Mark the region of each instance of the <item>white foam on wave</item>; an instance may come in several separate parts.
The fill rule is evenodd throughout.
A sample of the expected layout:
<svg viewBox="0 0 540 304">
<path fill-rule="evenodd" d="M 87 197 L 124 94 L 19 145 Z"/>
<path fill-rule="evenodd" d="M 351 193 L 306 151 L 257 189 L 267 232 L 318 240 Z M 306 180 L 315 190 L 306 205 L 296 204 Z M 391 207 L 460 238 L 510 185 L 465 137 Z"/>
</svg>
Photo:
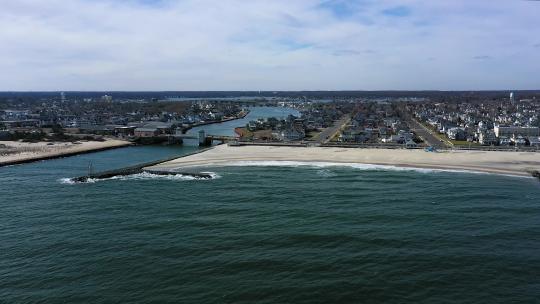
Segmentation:
<svg viewBox="0 0 540 304">
<path fill-rule="evenodd" d="M 314 162 L 292 161 L 238 161 L 236 162 L 231 162 L 226 164 L 226 166 L 230 166 L 239 167 L 243 166 L 264 167 L 301 167 L 322 168 L 341 167 L 345 167 L 368 171 L 415 171 L 423 173 L 438 172 L 442 171 L 449 172 L 447 171 L 456 172 L 471 172 L 469 171 L 464 171 L 440 169 L 433 169 L 410 167 L 404 167 L 389 165 L 363 164 L 359 163 L 324 162 Z"/>
<path fill-rule="evenodd" d="M 206 180 L 221 178 L 219 174 L 212 172 L 200 172 L 203 174 L 208 174 L 211 178 L 206 178 L 195 176 L 181 174 L 169 175 L 160 175 L 147 172 L 142 172 L 144 173 L 140 173 L 122 176 L 115 176 L 113 177 L 100 179 L 92 178 L 87 179 L 87 181 L 82 183 L 95 183 L 101 181 L 107 181 L 114 180 L 121 181 L 144 180 L 162 180 L 183 181 Z M 63 178 L 59 180 L 62 184 L 67 184 L 71 185 L 80 183 L 82 182 L 76 182 L 69 178 Z"/>
<path fill-rule="evenodd" d="M 334 172 L 328 169 L 319 169 L 321 170 L 317 170 L 317 174 L 322 177 L 327 177 L 325 178 L 334 177 L 338 175 Z"/>
<path fill-rule="evenodd" d="M 469 170 L 452 169 L 432 168 L 408 167 L 403 166 L 370 164 L 354 163 L 326 162 L 315 162 L 293 161 L 236 161 L 234 162 L 229 162 L 223 166 L 243 167 L 242 166 L 250 167 L 248 166 L 257 167 L 303 167 L 320 168 L 343 167 L 351 168 L 364 171 L 410 171 L 427 174 L 430 173 L 462 173 L 471 174 L 494 175 L 498 175 L 511 177 L 528 178 L 532 177 L 493 173 Z M 328 172 L 317 172 L 321 175 L 336 174 L 328 170 Z"/>
<path fill-rule="evenodd" d="M 59 180 L 60 183 L 65 184 L 72 185 L 77 183 L 70 178 L 62 178 L 60 179 Z"/>
</svg>

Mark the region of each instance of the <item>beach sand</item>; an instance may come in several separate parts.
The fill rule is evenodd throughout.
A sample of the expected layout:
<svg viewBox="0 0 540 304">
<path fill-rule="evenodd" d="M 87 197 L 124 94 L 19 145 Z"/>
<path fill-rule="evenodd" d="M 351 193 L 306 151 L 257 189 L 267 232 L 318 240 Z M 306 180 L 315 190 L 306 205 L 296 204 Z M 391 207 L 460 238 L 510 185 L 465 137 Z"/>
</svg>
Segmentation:
<svg viewBox="0 0 540 304">
<path fill-rule="evenodd" d="M 108 139 L 102 142 L 98 141 L 80 141 L 78 145 L 70 142 L 45 142 L 29 143 L 14 141 L 0 141 L 0 166 L 40 160 L 79 154 L 89 152 L 115 148 L 131 145 L 131 143 L 123 140 Z"/>
<path fill-rule="evenodd" d="M 450 170 L 459 170 L 521 176 L 530 176 L 529 170 L 540 170 L 540 153 L 528 152 L 464 151 L 456 151 L 426 152 L 422 150 L 392 149 L 370 149 L 323 147 L 289 147 L 267 146 L 234 146 L 220 145 L 204 152 L 187 156 L 146 168 L 150 170 L 175 170 L 193 167 L 205 167 L 235 165 L 269 161 L 310 162 L 343 163 L 366 164 Z"/>
</svg>

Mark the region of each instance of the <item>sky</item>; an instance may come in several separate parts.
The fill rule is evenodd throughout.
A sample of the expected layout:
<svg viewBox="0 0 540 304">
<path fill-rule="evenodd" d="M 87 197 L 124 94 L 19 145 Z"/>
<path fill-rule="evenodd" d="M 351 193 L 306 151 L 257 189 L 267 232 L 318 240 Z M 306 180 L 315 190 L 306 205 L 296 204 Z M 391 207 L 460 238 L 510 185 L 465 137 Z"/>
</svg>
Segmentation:
<svg viewBox="0 0 540 304">
<path fill-rule="evenodd" d="M 505 90 L 540 89 L 540 1 L 525 0 L 213 0 L 0 0 L 0 91 L 122 91 L 270 90 Z"/>
</svg>

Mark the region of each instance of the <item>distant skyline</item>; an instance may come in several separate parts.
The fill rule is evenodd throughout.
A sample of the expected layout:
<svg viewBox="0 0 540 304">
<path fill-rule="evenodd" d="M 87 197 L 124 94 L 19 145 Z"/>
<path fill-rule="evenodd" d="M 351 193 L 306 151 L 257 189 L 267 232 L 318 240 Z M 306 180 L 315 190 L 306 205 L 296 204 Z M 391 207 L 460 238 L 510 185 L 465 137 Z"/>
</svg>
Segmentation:
<svg viewBox="0 0 540 304">
<path fill-rule="evenodd" d="M 0 12 L 0 91 L 117 91 L 278 90 L 517 90 L 540 89 L 540 1 L 475 0 L 429 1 L 401 0 L 286 0 L 261 1 L 219 0 L 19 0 L 2 2 Z"/>
</svg>

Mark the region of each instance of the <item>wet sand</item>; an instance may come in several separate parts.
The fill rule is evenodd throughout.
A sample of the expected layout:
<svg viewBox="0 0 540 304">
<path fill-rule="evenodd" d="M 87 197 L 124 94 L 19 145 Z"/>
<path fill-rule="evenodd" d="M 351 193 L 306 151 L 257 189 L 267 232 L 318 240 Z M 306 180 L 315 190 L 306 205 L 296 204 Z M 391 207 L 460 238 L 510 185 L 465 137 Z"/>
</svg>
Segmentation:
<svg viewBox="0 0 540 304">
<path fill-rule="evenodd" d="M 471 151 L 443 151 L 434 153 L 421 150 L 393 149 L 369 149 L 322 147 L 287 147 L 265 146 L 234 146 L 220 145 L 204 152 L 183 157 L 147 168 L 151 170 L 175 170 L 193 167 L 233 166 L 267 161 L 278 162 L 316 162 L 366 164 L 435 169 L 458 170 L 520 176 L 530 176 L 530 170 L 540 170 L 540 153 L 530 152 Z"/>
</svg>

